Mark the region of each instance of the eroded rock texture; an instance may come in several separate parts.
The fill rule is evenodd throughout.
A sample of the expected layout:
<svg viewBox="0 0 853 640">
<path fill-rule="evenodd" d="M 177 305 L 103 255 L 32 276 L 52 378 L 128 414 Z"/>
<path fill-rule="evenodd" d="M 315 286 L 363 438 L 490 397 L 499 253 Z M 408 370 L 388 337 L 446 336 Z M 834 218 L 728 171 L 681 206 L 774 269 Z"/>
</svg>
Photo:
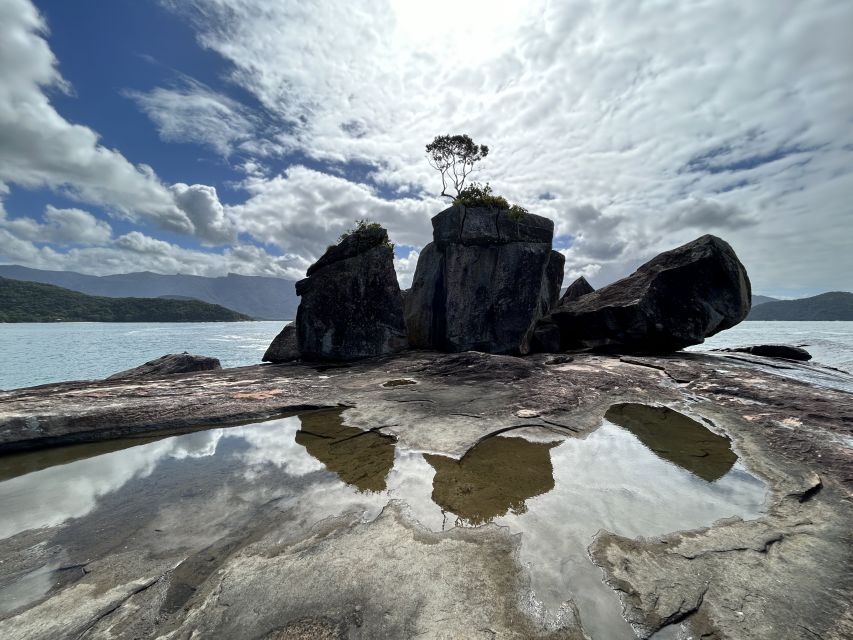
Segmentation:
<svg viewBox="0 0 853 640">
<path fill-rule="evenodd" d="M 322 360 L 349 360 L 392 353 L 405 348 L 407 344 L 401 294 L 393 264 L 393 252 L 385 228 L 370 226 L 352 233 L 327 251 L 307 272 L 307 278 L 296 283 L 296 292 L 301 298 L 295 323 L 299 350 L 302 358 Z"/>
<path fill-rule="evenodd" d="M 560 300 L 561 304 L 567 302 L 577 299 L 586 294 L 594 292 L 595 290 L 583 276 L 579 276 L 567 289 Z"/>
<path fill-rule="evenodd" d="M 534 324 L 552 306 L 559 294 L 564 256 L 551 250 L 553 221 L 531 213 L 515 220 L 506 210 L 453 206 L 433 217 L 434 239 L 421 253 L 411 290 L 406 299 L 406 320 L 411 346 L 449 351 L 475 350 L 494 353 L 521 354 L 530 352 Z"/>
<path fill-rule="evenodd" d="M 547 317 L 544 327 L 553 322 L 559 329 L 561 349 L 591 348 L 631 352 L 667 352 L 703 342 L 705 338 L 738 324 L 750 311 L 751 286 L 745 269 L 730 246 L 718 237 L 706 235 L 680 247 L 663 253 L 643 265 L 630 276 L 573 300 L 563 302 Z"/>
</svg>

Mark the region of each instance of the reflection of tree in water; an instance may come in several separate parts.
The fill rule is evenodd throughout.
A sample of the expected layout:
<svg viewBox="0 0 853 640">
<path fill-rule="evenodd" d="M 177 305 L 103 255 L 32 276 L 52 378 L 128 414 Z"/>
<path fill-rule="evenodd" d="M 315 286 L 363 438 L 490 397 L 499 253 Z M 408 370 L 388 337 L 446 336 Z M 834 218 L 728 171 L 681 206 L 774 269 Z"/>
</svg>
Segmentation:
<svg viewBox="0 0 853 640">
<path fill-rule="evenodd" d="M 738 456 L 732 451 L 729 439 L 712 432 L 696 421 L 672 409 L 631 403 L 612 405 L 605 415 L 605 419 L 631 432 L 647 447 L 660 457 L 683 468 L 708 482 L 712 482 L 724 476 L 732 468 Z"/>
<path fill-rule="evenodd" d="M 459 461 L 444 456 L 425 454 L 424 458 L 436 471 L 433 483 L 432 500 L 442 508 L 458 516 L 463 522 L 474 525 L 484 524 L 511 511 L 517 514 L 524 513 L 527 509 L 525 501 L 529 498 L 546 493 L 554 488 L 553 470 L 549 450 L 559 443 L 553 442 L 549 443 L 531 442 L 519 437 L 490 437 L 471 448 Z"/>
<path fill-rule="evenodd" d="M 295 440 L 311 455 L 325 465 L 327 469 L 338 475 L 342 481 L 366 492 L 378 492 L 386 489 L 386 478 L 394 463 L 395 439 L 389 436 L 344 425 L 340 411 L 319 411 L 300 415 L 301 429 L 296 433 Z"/>
</svg>

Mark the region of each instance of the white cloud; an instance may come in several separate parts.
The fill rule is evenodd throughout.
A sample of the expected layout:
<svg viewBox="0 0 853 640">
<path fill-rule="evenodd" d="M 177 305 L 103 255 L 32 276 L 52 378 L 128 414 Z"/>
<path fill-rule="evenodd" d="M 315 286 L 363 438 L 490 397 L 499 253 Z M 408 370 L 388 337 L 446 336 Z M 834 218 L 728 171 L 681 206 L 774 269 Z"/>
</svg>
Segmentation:
<svg viewBox="0 0 853 640">
<path fill-rule="evenodd" d="M 306 6 L 269 0 L 198 0 L 167 4 L 191 15 L 202 43 L 233 63 L 232 78 L 291 128 L 275 140 L 319 160 L 364 162 L 376 166 L 375 180 L 392 188 L 435 190 L 436 180 L 423 158 L 423 145 L 438 133 L 465 131 L 492 148 L 481 175 L 510 198 L 555 219 L 559 233 L 583 238 L 566 270 L 598 265 L 597 282 L 623 274 L 653 254 L 710 230 L 721 234 L 741 251 L 759 289 L 785 286 L 791 274 L 774 256 L 796 255 L 804 267 L 797 281 L 809 287 L 840 288 L 853 266 L 853 252 L 828 255 L 823 244 L 853 233 L 848 196 L 829 184 L 843 184 L 851 172 L 853 49 L 846 27 L 853 19 L 853 4 L 834 1 L 749 3 L 732 0 L 705 4 L 602 0 L 491 4 L 444 3 L 425 9 L 406 2 L 347 2 L 331 0 Z M 341 225 L 330 224 L 320 202 L 304 221 L 310 247 L 330 240 Z M 586 204 L 598 210 L 604 219 L 579 220 L 574 212 Z M 277 241 L 299 235 L 295 225 L 280 225 Z M 429 227 L 420 224 L 418 239 L 404 242 L 420 247 L 429 239 Z M 244 223 L 262 233 L 257 216 Z M 807 219 L 800 211 L 803 201 L 812 203 Z M 473 13 L 474 20 L 457 19 L 458 11 Z M 602 229 L 607 220 L 620 220 L 618 227 Z M 832 266 L 813 270 L 821 261 Z"/>
<path fill-rule="evenodd" d="M 215 187 L 203 185 L 187 185 L 180 182 L 171 186 L 170 190 L 178 207 L 187 215 L 192 222 L 197 236 L 206 243 L 215 245 L 233 242 L 236 238 L 236 232 L 232 223 L 225 215 L 224 206 L 220 203 Z"/>
<path fill-rule="evenodd" d="M 23 217 L 7 220 L 4 210 L 0 209 L 0 228 L 7 229 L 18 238 L 38 242 L 47 242 L 62 245 L 87 244 L 102 244 L 108 242 L 113 234 L 110 225 L 87 212 L 76 208 L 60 209 L 48 205 L 45 210 L 42 224 L 33 218 Z"/>
<path fill-rule="evenodd" d="M 401 288 L 405 289 L 411 287 L 419 256 L 418 250 L 411 250 L 406 257 L 395 258 L 394 263 L 395 268 Z"/>
<path fill-rule="evenodd" d="M 175 205 L 168 192 L 148 167 L 133 165 L 118 152 L 99 145 L 97 134 L 87 127 L 69 123 L 51 105 L 45 91 L 51 89 L 68 90 L 69 86 L 58 73 L 56 60 L 43 36 L 46 26 L 34 6 L 28 0 L 9 0 L 0 4 L 0 129 L 0 181 L 28 188 L 46 187 L 63 190 L 79 200 L 103 206 L 125 217 L 147 219 L 166 229 L 182 232 L 192 232 L 192 224 Z"/>
<path fill-rule="evenodd" d="M 339 236 L 353 226 L 355 220 L 366 218 L 380 223 L 388 229 L 392 242 L 405 245 L 420 245 L 431 233 L 430 217 L 443 205 L 436 200 L 405 198 L 391 201 L 380 198 L 371 187 L 301 166 L 292 166 L 282 174 L 269 179 L 257 176 L 248 177 L 242 184 L 251 196 L 245 203 L 227 207 L 227 214 L 235 223 L 240 231 L 247 233 L 260 242 L 276 245 L 289 254 L 297 254 L 311 261 L 322 255 L 328 245 L 335 242 Z"/>
<path fill-rule="evenodd" d="M 214 91 L 205 85 L 189 78 L 183 78 L 178 86 L 168 88 L 160 87 L 147 92 L 126 91 L 126 95 L 134 100 L 157 127 L 161 139 L 168 142 L 193 142 L 206 145 L 225 158 L 242 145 L 249 151 L 259 151 L 254 135 L 256 127 L 255 117 L 242 105 L 229 97 Z"/>
<path fill-rule="evenodd" d="M 50 246 L 39 246 L 34 242 L 20 238 L 0 226 L 0 262 L 25 265 L 34 268 L 53 270 L 68 270 L 97 275 L 145 271 L 167 274 L 184 274 L 208 276 L 223 276 L 230 272 L 248 275 L 261 275 L 297 279 L 303 276 L 308 263 L 297 255 L 275 256 L 256 246 L 238 244 L 217 252 L 202 251 L 189 249 L 133 231 L 120 236 L 101 246 L 74 247 L 66 251 L 60 251 Z"/>
</svg>

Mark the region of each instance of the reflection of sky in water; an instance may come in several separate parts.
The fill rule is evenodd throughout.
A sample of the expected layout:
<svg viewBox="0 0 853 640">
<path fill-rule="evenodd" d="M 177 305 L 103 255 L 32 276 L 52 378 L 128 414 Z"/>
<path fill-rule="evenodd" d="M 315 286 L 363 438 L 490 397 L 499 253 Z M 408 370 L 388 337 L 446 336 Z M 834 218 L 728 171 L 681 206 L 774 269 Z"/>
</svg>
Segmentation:
<svg viewBox="0 0 853 640">
<path fill-rule="evenodd" d="M 351 449 L 350 465 L 371 465 L 369 472 L 375 474 L 376 460 L 365 462 L 365 436 L 340 438 L 339 443 L 317 449 L 296 443 L 301 419 L 293 417 L 258 424 L 191 433 L 44 469 L 0 483 L 0 539 L 28 529 L 57 525 L 73 517 L 66 528 L 77 531 L 85 546 L 88 521 L 121 503 L 123 513 L 151 513 L 154 526 L 165 530 L 160 544 L 174 548 L 192 544 L 198 531 L 187 529 L 186 522 L 208 522 L 207 535 L 241 526 L 235 503 L 245 508 L 275 500 L 278 508 L 289 511 L 288 533 L 294 535 L 326 517 L 354 510 L 374 518 L 391 497 L 405 501 L 414 517 L 433 531 L 451 527 L 458 517 L 433 502 L 434 492 L 458 471 L 455 461 L 430 462 L 420 453 L 394 449 L 382 490 L 360 491 L 339 479 L 353 477 L 345 467 Z M 586 548 L 599 528 L 628 536 L 648 536 L 707 525 L 720 518 L 732 516 L 750 517 L 761 511 L 766 486 L 737 464 L 720 479 L 710 483 L 651 452 L 630 432 L 608 422 L 584 439 L 572 439 L 531 452 L 530 465 L 543 453 L 553 467 L 553 487 L 536 476 L 527 491 L 512 497 L 512 510 L 474 507 L 476 513 L 500 513 L 493 521 L 522 533 L 521 561 L 528 566 L 537 598 L 553 613 L 569 597 L 579 605 L 583 623 L 592 638 L 634 637 L 620 616 L 617 597 L 601 581 L 600 571 L 587 559 Z M 483 491 L 475 476 L 483 461 L 460 474 L 462 484 L 473 485 L 472 501 L 495 492 Z M 349 433 L 346 427 L 319 434 L 314 413 L 312 437 Z M 506 465 L 513 458 L 510 450 L 495 464 Z M 485 482 L 500 481 L 501 473 L 492 471 Z M 436 478 L 436 466 L 443 475 L 441 484 Z"/>
</svg>

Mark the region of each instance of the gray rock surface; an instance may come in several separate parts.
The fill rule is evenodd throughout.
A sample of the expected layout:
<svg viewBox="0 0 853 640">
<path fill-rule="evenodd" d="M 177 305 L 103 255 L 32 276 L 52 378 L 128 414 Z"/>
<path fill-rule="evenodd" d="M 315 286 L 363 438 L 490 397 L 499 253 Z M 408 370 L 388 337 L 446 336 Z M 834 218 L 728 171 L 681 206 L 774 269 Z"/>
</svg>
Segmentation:
<svg viewBox="0 0 853 640">
<path fill-rule="evenodd" d="M 221 369 L 220 361 L 216 358 L 191 354 L 185 352 L 178 354 L 167 354 L 137 367 L 114 374 L 106 378 L 107 380 L 134 379 L 140 379 L 195 372 L 217 370 Z"/>
<path fill-rule="evenodd" d="M 299 359 L 301 355 L 298 346 L 298 342 L 296 328 L 296 324 L 292 322 L 286 325 L 282 330 L 274 339 L 264 354 L 262 360 L 264 362 L 278 363 L 287 362 Z"/>
<path fill-rule="evenodd" d="M 751 287 L 746 271 L 729 245 L 716 236 L 706 235 L 678 248 L 662 253 L 640 267 L 630 276 L 574 300 L 561 303 L 548 317 L 560 328 L 562 349 L 590 348 L 629 352 L 668 352 L 703 342 L 705 338 L 738 324 L 750 311 Z"/>
<path fill-rule="evenodd" d="M 595 290 L 582 275 L 580 276 L 568 287 L 560 299 L 560 303 L 563 303 L 578 299 L 578 298 L 589 293 L 593 293 Z"/>
<path fill-rule="evenodd" d="M 806 361 L 811 360 L 812 356 L 808 351 L 800 347 L 780 344 L 766 344 L 743 347 L 739 347 L 727 349 L 723 349 L 722 351 L 747 353 L 758 356 L 773 358 L 780 358 L 801 361 Z"/>
<path fill-rule="evenodd" d="M 383 228 L 370 227 L 354 232 L 329 249 L 307 272 L 308 277 L 296 283 L 296 290 L 301 299 L 295 323 L 300 354 L 305 359 L 344 361 L 387 354 L 406 348 L 407 344 L 401 294 L 393 264 L 393 250 L 388 241 L 387 232 Z"/>
<path fill-rule="evenodd" d="M 556 429 L 566 437 L 584 437 L 597 428 L 609 406 L 627 402 L 664 405 L 691 416 L 730 438 L 744 465 L 769 487 L 766 513 L 747 521 L 723 520 L 701 529 L 632 540 L 602 530 L 588 551 L 623 604 L 625 616 L 643 638 L 669 623 L 684 625 L 683 636 L 753 640 L 851 637 L 853 586 L 850 551 L 853 540 L 853 458 L 844 443 L 850 436 L 853 394 L 807 385 L 724 354 L 680 354 L 665 357 L 574 354 L 573 359 L 541 355 L 522 358 L 475 353 L 446 354 L 412 352 L 328 370 L 321 379 L 310 364 L 217 370 L 184 377 L 145 380 L 73 382 L 0 392 L 0 449 L 115 437 L 153 435 L 267 417 L 312 406 L 345 406 L 347 424 L 397 438 L 398 447 L 459 459 L 492 433 L 538 426 Z M 368 520 L 362 510 L 318 522 L 301 522 L 285 494 L 262 492 L 253 506 L 242 489 L 227 499 L 212 488 L 195 486 L 190 472 L 174 513 L 122 520 L 121 505 L 99 498 L 82 544 L 66 531 L 82 519 L 20 533 L 0 544 L 0 589 L 49 564 L 61 576 L 0 620 L 0 638 L 233 637 L 309 637 L 454 637 L 582 637 L 571 625 L 557 629 L 542 624 L 523 603 L 528 585 L 516 538 L 494 525 L 432 534 L 392 505 Z M 195 524 L 196 536 L 173 537 L 171 517 Z M 384 388 L 383 382 L 412 378 L 417 384 Z M 67 449 L 52 464 L 70 463 Z M 812 365 L 791 362 L 786 367 L 809 369 Z M 36 462 L 29 454 L 19 464 Z"/>
<path fill-rule="evenodd" d="M 433 217 L 434 241 L 426 246 L 420 255 L 411 291 L 406 301 L 406 320 L 411 346 L 451 351 L 477 350 L 492 353 L 520 354 L 529 353 L 536 320 L 547 310 L 558 293 L 562 278 L 563 256 L 551 250 L 553 222 L 544 217 L 528 214 L 517 220 L 512 218 L 506 210 L 453 206 Z"/>
</svg>

